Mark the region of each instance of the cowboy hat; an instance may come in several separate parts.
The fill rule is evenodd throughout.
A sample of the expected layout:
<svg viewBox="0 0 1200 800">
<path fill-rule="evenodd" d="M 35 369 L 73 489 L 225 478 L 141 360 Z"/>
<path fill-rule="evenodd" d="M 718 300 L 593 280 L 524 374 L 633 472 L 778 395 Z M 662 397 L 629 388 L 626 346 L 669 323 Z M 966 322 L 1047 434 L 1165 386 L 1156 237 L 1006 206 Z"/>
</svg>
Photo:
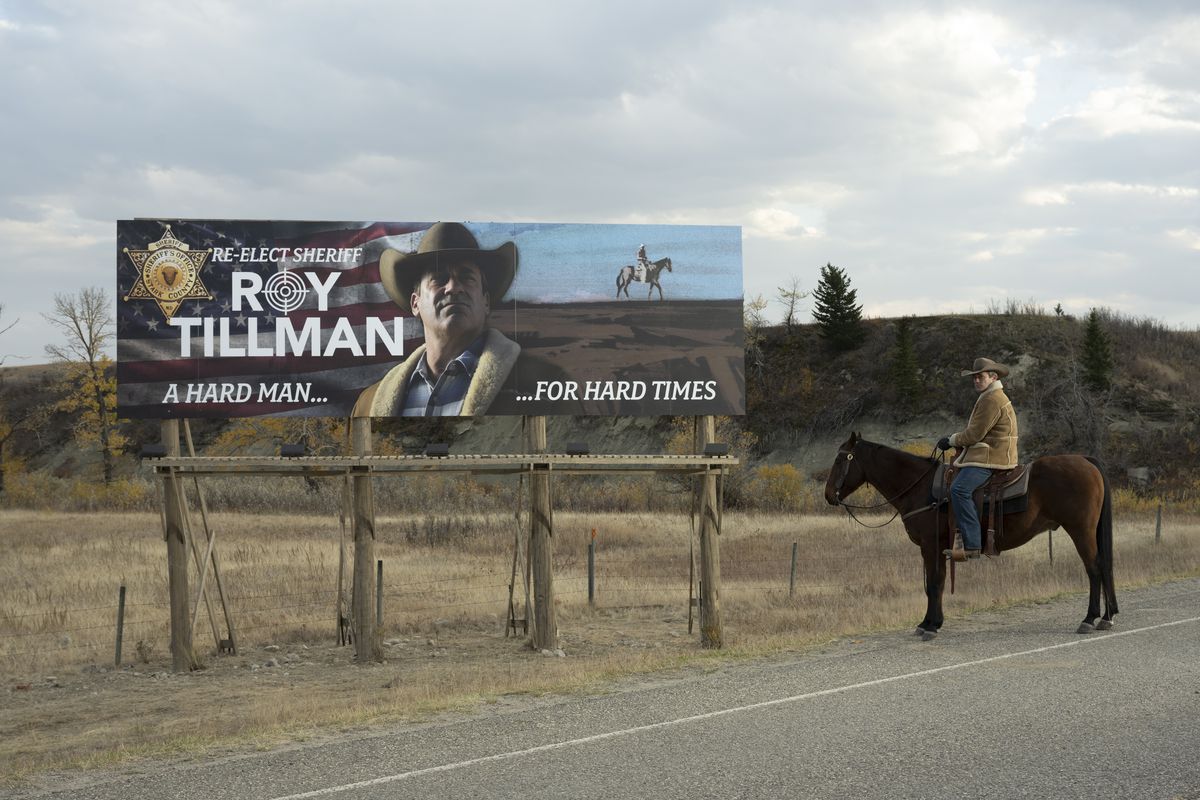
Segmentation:
<svg viewBox="0 0 1200 800">
<path fill-rule="evenodd" d="M 1000 378 L 1006 377 L 1009 373 L 1008 368 L 989 359 L 981 357 L 976 359 L 971 370 L 962 370 L 961 376 L 975 375 L 982 372 L 989 371 L 996 372 Z"/>
<path fill-rule="evenodd" d="M 393 248 L 386 249 L 381 253 L 379 264 L 381 281 L 389 297 L 404 309 L 409 307 L 414 286 L 426 271 L 437 267 L 439 263 L 460 263 L 466 261 L 476 265 L 488 286 L 489 301 L 493 306 L 501 300 L 513 281 L 517 265 L 517 248 L 514 242 L 506 242 L 491 250 L 481 249 L 474 235 L 460 222 L 437 222 L 425 232 L 415 253 L 406 253 Z"/>
</svg>

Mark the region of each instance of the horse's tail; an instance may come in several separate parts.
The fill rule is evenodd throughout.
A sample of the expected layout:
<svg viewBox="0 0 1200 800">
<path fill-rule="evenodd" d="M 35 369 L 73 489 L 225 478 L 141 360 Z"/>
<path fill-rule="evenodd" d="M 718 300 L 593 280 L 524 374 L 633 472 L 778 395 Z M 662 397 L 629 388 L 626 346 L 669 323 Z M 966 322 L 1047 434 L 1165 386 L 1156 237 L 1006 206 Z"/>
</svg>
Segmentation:
<svg viewBox="0 0 1200 800">
<path fill-rule="evenodd" d="M 1100 518 L 1097 524 L 1096 535 L 1099 564 L 1106 608 L 1110 617 L 1118 612 L 1113 575 L 1113 523 L 1111 487 L 1102 463 L 1093 456 L 1086 459 L 1097 468 L 1103 480 L 1104 492 Z"/>
</svg>

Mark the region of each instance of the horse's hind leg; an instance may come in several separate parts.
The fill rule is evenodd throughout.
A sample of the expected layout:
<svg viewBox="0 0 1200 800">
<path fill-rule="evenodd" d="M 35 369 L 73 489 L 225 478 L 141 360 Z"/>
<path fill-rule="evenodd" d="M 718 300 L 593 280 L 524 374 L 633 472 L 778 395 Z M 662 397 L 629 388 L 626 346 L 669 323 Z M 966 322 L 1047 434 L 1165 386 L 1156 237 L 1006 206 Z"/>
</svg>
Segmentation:
<svg viewBox="0 0 1200 800">
<path fill-rule="evenodd" d="M 1094 541 L 1088 536 L 1079 537 L 1074 531 L 1069 531 L 1077 550 L 1084 564 L 1089 583 L 1089 601 L 1085 618 L 1076 631 L 1082 634 L 1094 632 L 1097 628 L 1097 619 L 1101 616 L 1100 601 L 1102 590 L 1102 572 Z"/>
<path fill-rule="evenodd" d="M 1110 630 L 1113 626 L 1113 617 L 1117 612 L 1117 603 L 1115 593 L 1115 588 L 1112 584 L 1111 577 L 1106 577 L 1102 571 L 1101 578 L 1101 588 L 1104 601 L 1104 612 L 1102 617 L 1096 624 L 1097 630 Z"/>
</svg>

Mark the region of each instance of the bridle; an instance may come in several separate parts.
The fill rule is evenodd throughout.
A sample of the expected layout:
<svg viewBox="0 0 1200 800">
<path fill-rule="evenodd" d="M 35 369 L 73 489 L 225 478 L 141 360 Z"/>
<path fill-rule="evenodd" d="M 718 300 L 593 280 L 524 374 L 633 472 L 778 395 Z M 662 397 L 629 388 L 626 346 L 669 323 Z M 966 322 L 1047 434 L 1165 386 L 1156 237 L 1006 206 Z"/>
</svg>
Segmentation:
<svg viewBox="0 0 1200 800">
<path fill-rule="evenodd" d="M 849 517 L 861 526 L 868 528 L 882 528 L 894 521 L 901 511 L 897 507 L 891 518 L 879 525 L 872 525 L 865 523 L 854 514 L 854 510 L 871 510 L 888 505 L 905 496 L 933 471 L 937 466 L 936 462 L 927 470 L 923 472 L 910 484 L 891 498 L 874 505 L 858 505 L 850 504 L 842 500 L 840 494 L 855 455 L 852 448 L 848 450 L 839 450 L 838 455 L 843 456 L 841 473 L 837 478 L 834 485 L 836 503 L 845 509 Z M 936 507 L 936 504 L 931 504 L 904 514 L 905 519 Z M 864 473 L 864 482 L 868 482 Z M 929 458 L 933 459 L 933 452 Z"/>
</svg>

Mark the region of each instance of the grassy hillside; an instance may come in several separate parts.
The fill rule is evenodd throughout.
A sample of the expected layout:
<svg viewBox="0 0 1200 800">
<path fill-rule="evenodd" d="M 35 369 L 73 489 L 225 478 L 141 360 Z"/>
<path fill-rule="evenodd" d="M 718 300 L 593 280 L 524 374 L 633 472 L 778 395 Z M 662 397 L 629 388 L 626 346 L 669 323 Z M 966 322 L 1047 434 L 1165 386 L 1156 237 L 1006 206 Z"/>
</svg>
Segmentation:
<svg viewBox="0 0 1200 800">
<path fill-rule="evenodd" d="M 902 399 L 891 377 L 896 353 L 896 319 L 866 320 L 867 340 L 861 348 L 848 353 L 836 354 L 825 345 L 814 326 L 799 326 L 789 333 L 778 327 L 761 331 L 761 359 L 757 365 L 748 353 L 748 428 L 757 435 L 762 453 L 798 448 L 815 439 L 841 438 L 858 426 L 892 433 L 893 443 L 915 438 L 937 438 L 963 428 L 976 396 L 968 379 L 959 374 L 979 356 L 989 356 L 1013 369 L 1004 384 L 1020 415 L 1022 460 L 1049 453 L 1080 452 L 1102 457 L 1118 479 L 1128 471 L 1176 489 L 1196 481 L 1200 388 L 1185 379 L 1200 366 L 1200 333 L 1171 330 L 1154 321 L 1107 316 L 1102 323 L 1115 351 L 1114 385 L 1107 391 L 1092 391 L 1083 384 L 1079 359 L 1083 344 L 1084 323 L 1068 316 L 1002 314 L 914 317 L 909 320 L 918 377 L 913 397 Z"/>
<path fill-rule="evenodd" d="M 1145 493 L 1200 498 L 1196 467 L 1200 452 L 1200 388 L 1187 379 L 1200 365 L 1200 332 L 1173 331 L 1156 322 L 1109 315 L 1103 321 L 1116 358 L 1113 388 L 1097 393 L 1083 386 L 1079 364 L 1084 325 L 1078 319 L 1042 314 L 991 313 L 982 315 L 915 317 L 909 319 L 918 379 L 913 396 L 902 398 L 891 378 L 895 357 L 897 319 L 864 321 L 868 335 L 862 347 L 847 353 L 832 352 L 813 325 L 760 329 L 746 356 L 748 415 L 724 428 L 723 438 L 739 438 L 751 460 L 799 466 L 804 477 L 819 479 L 841 439 L 854 429 L 892 445 L 926 446 L 963 426 L 976 396 L 960 370 L 983 354 L 1009 365 L 1013 373 L 1005 382 L 1020 416 L 1022 459 L 1055 452 L 1081 452 L 1103 457 L 1117 486 L 1130 483 Z M 8 470 L 73 480 L 97 481 L 100 461 L 92 450 L 73 441 L 71 417 L 53 408 L 63 392 L 61 367 L 39 365 L 0 368 L 0 414 L 19 425 L 4 441 L 2 455 Z M 417 453 L 427 441 L 452 441 L 456 452 L 505 452 L 520 448 L 520 420 L 515 417 L 473 420 L 399 420 L 376 423 L 380 450 Z M 595 452 L 662 452 L 686 425 L 665 418 L 551 419 L 551 444 L 585 438 Z M 280 441 L 293 441 L 301 431 L 330 449 L 337 446 L 340 422 L 240 423 L 197 421 L 193 427 L 200 449 L 219 447 L 225 452 L 276 452 Z M 141 444 L 158 439 L 157 422 L 123 422 L 131 443 L 119 463 L 118 476 L 139 475 L 136 454 Z"/>
</svg>

